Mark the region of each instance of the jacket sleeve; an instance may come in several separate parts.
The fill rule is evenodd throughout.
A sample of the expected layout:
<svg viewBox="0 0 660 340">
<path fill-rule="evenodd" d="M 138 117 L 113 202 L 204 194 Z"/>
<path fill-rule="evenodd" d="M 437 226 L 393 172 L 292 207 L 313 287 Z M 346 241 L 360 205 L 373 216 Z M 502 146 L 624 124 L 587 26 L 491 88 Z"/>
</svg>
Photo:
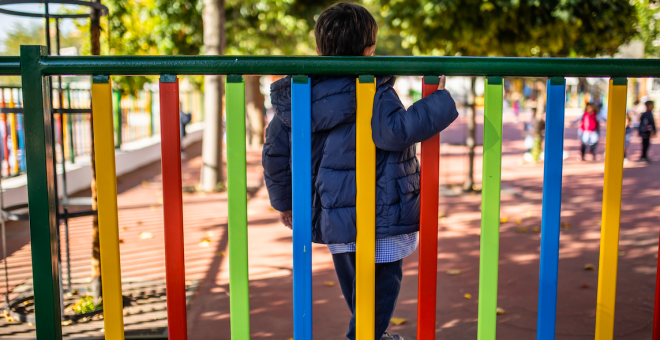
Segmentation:
<svg viewBox="0 0 660 340">
<path fill-rule="evenodd" d="M 276 114 L 266 130 L 266 139 L 262 153 L 262 163 L 264 170 L 264 176 L 272 207 L 279 211 L 288 211 L 292 209 L 292 185 L 290 159 L 290 130 Z"/>
<path fill-rule="evenodd" d="M 402 151 L 417 143 L 432 137 L 449 126 L 458 116 L 455 103 L 448 91 L 439 90 L 418 101 L 406 110 L 395 91 L 389 84 L 380 97 L 375 100 L 372 121 L 372 133 L 375 146 L 380 149 L 390 151 Z"/>
</svg>

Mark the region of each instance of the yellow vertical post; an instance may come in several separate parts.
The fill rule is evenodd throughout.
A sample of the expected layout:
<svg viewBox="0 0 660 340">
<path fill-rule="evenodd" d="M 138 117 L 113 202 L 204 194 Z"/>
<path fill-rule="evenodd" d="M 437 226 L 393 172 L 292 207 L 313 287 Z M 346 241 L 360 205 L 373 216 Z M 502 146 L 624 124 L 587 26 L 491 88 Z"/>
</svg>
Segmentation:
<svg viewBox="0 0 660 340">
<path fill-rule="evenodd" d="M 356 90 L 357 109 L 356 114 L 356 183 L 357 187 L 356 200 L 356 227 L 357 231 L 356 248 L 356 340 L 371 340 L 375 338 L 375 228 L 376 206 L 376 149 L 372 137 L 371 121 L 373 112 L 373 102 L 376 89 L 374 76 L 360 76 L 357 81 Z"/>
<path fill-rule="evenodd" d="M 18 153 L 18 144 L 17 117 L 15 113 L 10 115 L 11 123 L 10 122 L 11 133 L 12 149 L 14 157 L 12 168 L 14 174 L 18 174 L 19 170 Z M 9 97 L 9 108 L 14 108 L 13 89 L 10 89 L 9 92 L 10 96 Z M 9 160 L 9 158 L 6 159 Z"/>
<path fill-rule="evenodd" d="M 627 82 L 627 78 L 612 78 L 609 83 L 608 106 L 604 184 L 603 197 L 599 269 L 598 284 L 595 340 L 613 339 L 613 334 L 616 289 L 618 258 L 618 250 L 621 206 L 624 144 L 625 136 L 625 125 Z"/>
<path fill-rule="evenodd" d="M 111 83 L 108 76 L 94 76 L 92 86 L 93 125 L 96 161 L 96 169 L 98 196 L 98 208 L 99 230 L 102 277 L 105 334 L 106 339 L 120 340 L 124 339 L 124 329 L 119 244 L 118 229 L 117 196 L 115 155 Z"/>
</svg>

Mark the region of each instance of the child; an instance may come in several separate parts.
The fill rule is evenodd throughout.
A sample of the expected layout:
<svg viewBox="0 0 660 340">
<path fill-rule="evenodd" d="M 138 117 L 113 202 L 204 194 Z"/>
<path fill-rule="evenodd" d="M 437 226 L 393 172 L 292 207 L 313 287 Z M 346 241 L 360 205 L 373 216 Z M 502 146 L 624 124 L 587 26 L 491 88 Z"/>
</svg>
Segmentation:
<svg viewBox="0 0 660 340">
<path fill-rule="evenodd" d="M 599 118 L 596 111 L 595 105 L 592 103 L 587 103 L 584 114 L 579 120 L 579 128 L 578 132 L 581 142 L 581 160 L 585 162 L 585 154 L 588 146 L 595 162 L 596 159 L 596 147 L 599 140 Z"/>
<path fill-rule="evenodd" d="M 420 168 L 416 154 L 415 143 L 428 139 L 449 126 L 458 116 L 454 101 L 445 89 L 445 77 L 441 77 L 438 90 L 405 109 L 393 88 L 395 78 L 391 76 L 377 77 L 377 87 L 373 105 L 372 134 L 376 149 L 376 182 L 376 284 L 375 329 L 376 339 L 403 339 L 398 335 L 385 332 L 393 313 L 401 286 L 402 272 L 402 259 L 414 252 L 418 243 Z M 346 338 L 355 340 L 355 270 L 356 211 L 355 148 L 356 76 L 340 77 L 312 77 L 312 184 L 313 188 L 312 235 L 314 242 L 328 245 L 344 297 L 353 316 L 350 320 Z M 276 113 L 267 130 L 263 154 L 264 175 L 272 206 L 280 212 L 282 223 L 291 229 L 292 188 L 291 165 L 291 76 L 271 84 L 271 99 Z M 370 56 L 374 53 L 378 28 L 375 20 L 365 8 L 352 3 L 338 3 L 328 8 L 319 16 L 314 30 L 318 54 L 324 56 Z"/>
<path fill-rule="evenodd" d="M 628 162 L 627 154 L 629 149 L 630 144 L 633 130 L 633 126 L 631 113 L 635 113 L 634 112 L 633 110 L 629 110 L 626 114 L 625 127 L 625 131 L 624 152 L 624 162 Z"/>
<path fill-rule="evenodd" d="M 640 161 L 645 161 L 650 164 L 650 160 L 648 157 L 648 150 L 650 146 L 650 138 L 656 135 L 656 127 L 653 116 L 654 102 L 652 101 L 648 101 L 644 104 L 646 105 L 646 110 L 640 117 L 639 131 L 639 135 L 642 139 L 642 153 Z"/>
</svg>

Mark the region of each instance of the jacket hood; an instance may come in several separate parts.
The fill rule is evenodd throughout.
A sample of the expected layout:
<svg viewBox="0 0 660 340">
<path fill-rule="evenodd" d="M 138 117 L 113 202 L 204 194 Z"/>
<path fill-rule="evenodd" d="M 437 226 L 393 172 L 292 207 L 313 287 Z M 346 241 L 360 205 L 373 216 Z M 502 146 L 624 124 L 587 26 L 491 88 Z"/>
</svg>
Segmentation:
<svg viewBox="0 0 660 340">
<path fill-rule="evenodd" d="M 317 132 L 331 129 L 341 124 L 355 122 L 356 98 L 355 99 L 356 78 L 345 76 L 343 77 L 312 77 L 311 81 L 312 87 L 312 104 L 311 108 L 312 114 L 312 132 Z M 271 84 L 271 101 L 276 114 L 287 127 L 291 128 L 291 76 L 287 76 Z M 377 87 L 386 84 L 393 85 L 397 77 L 391 76 L 378 77 L 376 81 Z"/>
</svg>

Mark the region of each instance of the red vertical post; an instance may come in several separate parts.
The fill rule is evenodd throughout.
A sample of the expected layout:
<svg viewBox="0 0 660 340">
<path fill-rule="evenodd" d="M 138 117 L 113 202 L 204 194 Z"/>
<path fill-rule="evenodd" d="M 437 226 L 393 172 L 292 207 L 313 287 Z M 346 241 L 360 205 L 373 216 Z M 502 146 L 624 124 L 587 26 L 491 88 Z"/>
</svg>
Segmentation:
<svg viewBox="0 0 660 340">
<path fill-rule="evenodd" d="M 178 79 L 173 75 L 161 75 L 160 80 L 160 108 L 161 130 L 162 176 L 165 244 L 167 304 L 168 322 L 168 334 L 170 339 L 187 339 L 187 330 L 185 282 L 184 245 L 183 222 L 180 135 L 179 100 Z"/>
<path fill-rule="evenodd" d="M 420 197 L 420 224 L 418 294 L 418 318 L 417 339 L 424 340 L 435 339 L 436 305 L 437 265 L 438 230 L 438 202 L 439 168 L 440 134 L 438 134 L 421 143 L 421 174 Z M 422 88 L 422 97 L 426 97 L 437 90 L 439 77 L 424 77 Z"/>
<path fill-rule="evenodd" d="M 6 166 L 7 176 L 11 175 L 9 160 L 8 139 L 8 134 L 7 117 L 5 113 L 0 114 L 0 122 L 2 125 L 2 129 L 4 133 L 2 137 L 2 143 L 4 159 L 6 160 Z M 4 88 L 0 88 L 0 108 L 6 108 L 5 102 L 4 95 Z M 1 164 L 1 159 L 0 162 Z"/>
</svg>

